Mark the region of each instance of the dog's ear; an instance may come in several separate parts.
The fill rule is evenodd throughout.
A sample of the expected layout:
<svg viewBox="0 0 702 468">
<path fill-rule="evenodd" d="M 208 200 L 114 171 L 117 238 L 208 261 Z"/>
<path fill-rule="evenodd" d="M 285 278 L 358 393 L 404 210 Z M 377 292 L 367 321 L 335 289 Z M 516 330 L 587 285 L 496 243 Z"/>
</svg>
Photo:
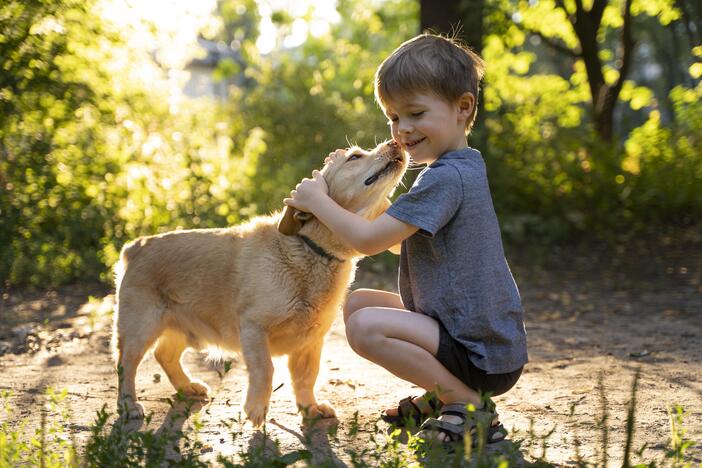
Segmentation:
<svg viewBox="0 0 702 468">
<path fill-rule="evenodd" d="M 279 232 L 285 235 L 296 235 L 300 230 L 306 221 L 312 218 L 312 214 L 300 211 L 290 206 L 286 206 L 277 227 Z"/>
</svg>

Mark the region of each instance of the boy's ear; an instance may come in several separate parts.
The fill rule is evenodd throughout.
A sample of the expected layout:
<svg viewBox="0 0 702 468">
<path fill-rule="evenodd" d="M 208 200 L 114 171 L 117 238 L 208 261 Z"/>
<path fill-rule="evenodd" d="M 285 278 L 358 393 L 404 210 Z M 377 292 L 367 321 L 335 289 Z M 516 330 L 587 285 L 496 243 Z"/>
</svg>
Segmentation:
<svg viewBox="0 0 702 468">
<path fill-rule="evenodd" d="M 277 229 L 281 234 L 288 235 L 296 235 L 300 230 L 306 221 L 312 218 L 312 214 L 310 213 L 302 212 L 290 206 L 286 206 L 282 216 L 278 223 Z"/>
<path fill-rule="evenodd" d="M 475 96 L 471 92 L 467 92 L 460 96 L 458 100 L 459 112 L 461 116 L 467 119 L 472 115 L 476 103 Z"/>
</svg>

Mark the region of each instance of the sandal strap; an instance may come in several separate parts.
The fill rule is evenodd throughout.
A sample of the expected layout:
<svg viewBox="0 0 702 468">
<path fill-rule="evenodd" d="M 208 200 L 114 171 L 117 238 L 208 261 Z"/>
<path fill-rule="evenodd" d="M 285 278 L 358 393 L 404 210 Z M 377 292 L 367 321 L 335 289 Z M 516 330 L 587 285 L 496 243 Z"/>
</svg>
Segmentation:
<svg viewBox="0 0 702 468">
<path fill-rule="evenodd" d="M 443 414 L 459 416 L 464 418 L 469 415 L 469 413 L 464 404 L 458 403 L 448 404 L 443 406 L 440 412 L 443 416 Z"/>
<path fill-rule="evenodd" d="M 445 421 L 433 418 L 429 418 L 421 425 L 420 429 L 423 431 L 430 431 L 428 430 L 438 431 L 448 436 L 452 443 L 453 442 L 463 440 L 464 436 L 464 425 L 453 424 Z"/>
<path fill-rule="evenodd" d="M 409 396 L 399 401 L 398 407 L 398 416 L 402 418 L 412 417 L 413 414 L 422 414 L 420 409 L 413 401 L 413 396 Z"/>
<path fill-rule="evenodd" d="M 491 425 L 493 420 L 498 417 L 494 403 L 490 402 L 491 404 L 486 403 L 484 407 L 470 411 L 467 409 L 466 405 L 458 403 L 444 405 L 441 410 L 440 414 L 452 415 L 461 417 L 467 430 L 473 430 L 480 423 Z"/>
<path fill-rule="evenodd" d="M 438 411 L 443 405 L 434 392 L 426 392 L 421 396 L 424 401 L 428 404 L 432 411 Z"/>
</svg>

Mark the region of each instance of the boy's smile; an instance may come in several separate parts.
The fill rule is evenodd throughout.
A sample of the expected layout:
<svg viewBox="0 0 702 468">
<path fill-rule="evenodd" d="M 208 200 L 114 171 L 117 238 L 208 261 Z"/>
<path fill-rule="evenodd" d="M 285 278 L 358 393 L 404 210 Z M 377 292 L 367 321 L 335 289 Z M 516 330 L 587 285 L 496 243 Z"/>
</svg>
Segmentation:
<svg viewBox="0 0 702 468">
<path fill-rule="evenodd" d="M 426 140 L 426 137 L 422 137 L 422 138 L 412 141 L 405 142 L 404 145 L 408 151 L 416 147 L 417 145 Z"/>
<path fill-rule="evenodd" d="M 467 147 L 465 131 L 466 119 L 472 109 L 472 100 L 467 112 L 465 106 L 460 99 L 452 103 L 431 93 L 418 93 L 407 96 L 403 96 L 385 103 L 384 111 L 389 120 L 393 139 L 418 163 L 431 163 L 438 159 L 447 152 Z"/>
</svg>

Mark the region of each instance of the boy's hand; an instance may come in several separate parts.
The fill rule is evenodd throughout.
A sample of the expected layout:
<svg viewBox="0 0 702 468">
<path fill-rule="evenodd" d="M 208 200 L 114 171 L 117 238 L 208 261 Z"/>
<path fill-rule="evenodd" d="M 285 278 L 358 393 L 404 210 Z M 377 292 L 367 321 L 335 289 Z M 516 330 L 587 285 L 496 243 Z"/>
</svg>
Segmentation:
<svg viewBox="0 0 702 468">
<path fill-rule="evenodd" d="M 347 150 L 343 149 L 337 149 L 333 152 L 330 152 L 326 158 L 325 157 L 324 163 L 326 164 L 332 161 L 336 158 L 345 156 Z"/>
<path fill-rule="evenodd" d="M 315 201 L 319 199 L 321 195 L 326 195 L 328 192 L 328 187 L 324 178 L 320 171 L 314 170 L 312 173 L 312 179 L 306 178 L 301 181 L 291 193 L 291 198 L 287 198 L 283 200 L 284 204 L 305 212 L 313 212 L 313 206 Z"/>
</svg>

